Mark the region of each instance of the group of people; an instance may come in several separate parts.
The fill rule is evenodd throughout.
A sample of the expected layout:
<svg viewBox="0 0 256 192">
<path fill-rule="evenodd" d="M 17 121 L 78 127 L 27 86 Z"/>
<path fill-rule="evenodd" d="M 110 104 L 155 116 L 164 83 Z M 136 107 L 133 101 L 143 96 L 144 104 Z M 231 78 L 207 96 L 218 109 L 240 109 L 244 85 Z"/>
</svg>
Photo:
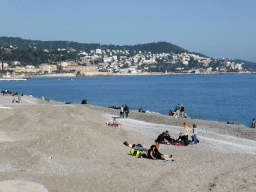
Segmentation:
<svg viewBox="0 0 256 192">
<path fill-rule="evenodd" d="M 20 103 L 21 101 L 21 96 L 24 96 L 22 95 L 18 95 L 18 97 L 17 101 L 15 97 L 12 101 L 12 103 Z"/>
<path fill-rule="evenodd" d="M 120 118 L 124 118 L 124 114 L 126 118 L 128 118 L 129 108 L 126 103 L 125 106 L 123 104 L 122 107 L 120 109 Z"/>
<path fill-rule="evenodd" d="M 156 145 L 159 150 L 160 150 L 160 144 L 167 142 L 172 143 L 183 143 L 185 147 L 186 146 L 190 143 L 188 139 L 189 132 L 189 128 L 186 124 L 184 121 L 184 133 L 183 135 L 181 131 L 179 134 L 179 137 L 176 139 L 170 136 L 168 131 L 164 132 L 158 136 L 158 138 L 156 140 Z M 199 142 L 197 138 L 197 134 L 198 130 L 195 124 L 193 124 L 193 131 L 192 142 L 194 142 L 194 144 L 197 144 Z"/>
<path fill-rule="evenodd" d="M 175 118 L 179 118 L 180 117 L 180 113 L 181 113 L 181 117 L 183 118 L 187 118 L 187 113 L 184 109 L 184 106 L 179 104 L 177 104 L 177 106 L 175 108 L 174 113 L 170 108 L 169 115 L 170 116 L 174 116 Z"/>
<path fill-rule="evenodd" d="M 107 107 L 109 108 L 120 109 L 120 118 L 124 118 L 124 114 L 126 118 L 128 118 L 129 108 L 126 103 L 125 106 L 123 104 L 122 107 L 113 106 L 111 107 Z M 106 124 L 113 127 L 117 127 L 120 126 L 121 128 L 122 123 L 119 123 L 116 119 L 116 117 L 114 117 L 113 120 L 112 124 L 109 120 Z"/>
<path fill-rule="evenodd" d="M 144 147 L 140 144 L 135 145 L 137 144 L 130 145 L 126 140 L 123 144 L 131 148 L 132 149 L 147 152 L 147 154 L 140 154 L 137 156 L 141 156 L 146 157 L 150 159 L 165 159 L 165 160 L 170 158 L 173 160 L 171 154 L 170 156 L 160 153 L 160 144 L 169 143 L 167 142 L 174 143 L 183 143 L 184 147 L 185 146 L 189 145 L 188 134 L 189 136 L 189 128 L 186 123 L 185 121 L 184 124 L 184 136 L 181 131 L 179 134 L 179 138 L 175 139 L 170 136 L 168 131 L 164 132 L 158 136 L 156 140 L 155 139 L 156 144 L 151 146 L 150 149 L 142 148 Z M 198 130 L 195 124 L 193 124 L 193 131 L 192 142 L 195 144 L 199 143 L 199 141 L 197 138 Z"/>
<path fill-rule="evenodd" d="M 144 147 L 140 144 L 132 144 L 134 145 L 129 144 L 126 140 L 123 144 L 129 147 L 133 150 L 137 150 L 147 152 L 144 154 L 140 153 L 137 155 L 135 156 L 142 157 L 143 157 L 151 159 L 166 160 L 170 160 L 174 161 L 172 157 L 172 155 L 167 155 L 159 153 L 161 152 L 157 149 L 156 145 L 152 145 L 149 149 L 143 148 Z"/>
</svg>

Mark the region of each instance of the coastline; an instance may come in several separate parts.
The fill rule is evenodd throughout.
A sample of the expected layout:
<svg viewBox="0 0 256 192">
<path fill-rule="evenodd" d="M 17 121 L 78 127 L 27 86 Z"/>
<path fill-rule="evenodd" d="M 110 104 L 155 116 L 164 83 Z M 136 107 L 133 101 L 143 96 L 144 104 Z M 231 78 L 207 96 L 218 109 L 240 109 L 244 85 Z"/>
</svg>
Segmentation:
<svg viewBox="0 0 256 192">
<path fill-rule="evenodd" d="M 146 122 L 151 123 L 166 125 L 179 126 L 183 126 L 183 123 L 186 122 L 190 128 L 194 124 L 201 128 L 208 128 L 214 130 L 216 133 L 223 134 L 236 137 L 239 137 L 256 141 L 256 129 L 254 129 L 244 125 L 234 124 L 228 124 L 220 122 L 210 121 L 197 119 L 185 118 L 176 118 L 165 115 L 153 113 L 141 113 L 133 111 L 130 111 L 129 116 L 129 118 Z M 93 105 L 88 105 L 87 103 L 88 108 L 95 110 L 102 113 L 106 113 L 114 115 L 117 117 L 121 116 L 119 115 L 120 109 L 116 109 L 99 106 Z"/>
<path fill-rule="evenodd" d="M 165 154 L 172 154 L 176 161 L 170 162 L 153 161 L 129 155 L 129 148 L 121 143 L 126 140 L 131 143 L 140 143 L 147 147 L 153 144 L 156 137 L 163 131 L 167 129 L 172 133 L 178 133 L 183 129 L 182 124 L 185 119 L 177 119 L 162 115 L 154 114 L 147 114 L 136 112 L 129 112 L 129 119 L 117 119 L 124 124 L 120 127 L 107 126 L 105 121 L 112 120 L 112 117 L 119 116 L 119 110 L 99 106 L 76 104 L 66 104 L 56 101 L 48 101 L 33 97 L 23 96 L 20 103 L 11 103 L 13 96 L 0 96 L 0 124 L 1 144 L 0 149 L 1 153 L 0 160 L 0 190 L 4 190 L 17 187 L 22 188 L 26 187 L 26 191 L 32 191 L 33 187 L 50 191 L 124 191 L 163 191 L 170 189 L 177 191 L 256 191 L 256 185 L 255 176 L 256 166 L 255 140 L 249 135 L 248 128 L 240 125 L 236 128 L 227 124 L 190 119 L 185 120 L 189 126 L 195 122 L 199 128 L 199 134 L 200 144 L 186 147 L 161 145 L 161 152 Z M 43 185 L 34 187 L 35 183 Z M 254 129 L 250 134 L 256 133 Z"/>
<path fill-rule="evenodd" d="M 240 124 L 229 124 L 222 122 L 198 119 L 186 118 L 177 118 L 162 114 L 158 113 L 140 113 L 136 111 L 130 111 L 129 118 L 136 120 L 140 120 L 145 122 L 152 123 L 167 125 L 178 126 L 182 126 L 185 121 L 191 128 L 193 124 L 195 124 L 200 127 L 205 127 L 210 128 L 221 134 L 226 134 L 232 136 L 239 137 L 252 140 L 256 140 L 256 130 L 248 126 Z M 40 98 L 36 97 L 30 97 L 25 95 L 21 98 L 25 98 L 26 103 L 21 102 L 20 105 L 35 105 L 42 104 L 46 105 L 50 104 L 61 105 L 69 105 L 64 102 L 52 100 L 44 100 Z M 120 110 L 96 105 L 84 104 L 89 108 L 93 110 L 98 112 L 111 114 L 119 117 Z M 18 105 L 15 103 L 11 103 L 11 100 L 15 97 L 11 96 L 4 96 L 0 95 L 1 98 L 0 103 L 4 104 L 9 103 L 9 105 Z M 71 104 L 79 106 L 83 104 Z M 3 100 L 3 98 L 8 98 L 7 100 Z M 31 100 L 35 100 L 32 103 Z"/>
<path fill-rule="evenodd" d="M 237 75 L 244 74 L 255 74 L 256 72 L 226 72 L 206 73 L 186 73 L 162 72 L 154 72 L 134 73 L 120 73 L 100 72 L 88 72 L 81 76 L 77 76 L 76 73 L 61 73 L 49 74 L 35 75 L 31 75 L 23 76 L 19 78 L 4 77 L 0 78 L 0 80 L 21 80 L 33 78 L 53 78 L 66 77 L 64 78 L 71 77 L 91 77 L 114 76 L 147 76 L 166 75 L 213 75 L 220 74 L 218 75 L 225 74 L 239 74 Z"/>
</svg>

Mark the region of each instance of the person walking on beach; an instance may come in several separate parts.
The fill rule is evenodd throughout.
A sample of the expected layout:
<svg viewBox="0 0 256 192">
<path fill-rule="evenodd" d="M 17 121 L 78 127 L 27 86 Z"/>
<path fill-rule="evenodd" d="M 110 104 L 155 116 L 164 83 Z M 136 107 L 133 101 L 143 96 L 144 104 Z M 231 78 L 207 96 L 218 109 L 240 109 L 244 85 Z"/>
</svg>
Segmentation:
<svg viewBox="0 0 256 192">
<path fill-rule="evenodd" d="M 129 110 L 129 109 L 126 103 L 124 109 L 124 111 L 127 119 L 128 116 Z"/>
<path fill-rule="evenodd" d="M 186 122 L 184 122 L 184 135 L 185 137 L 184 146 L 187 146 L 188 144 L 188 138 L 189 132 L 189 128 L 186 124 Z"/>
<path fill-rule="evenodd" d="M 124 118 L 124 107 L 123 104 L 120 110 L 120 118 Z"/>
<path fill-rule="evenodd" d="M 177 113 L 177 117 L 179 117 L 180 107 L 180 105 L 178 103 L 175 109 L 175 110 Z"/>
<path fill-rule="evenodd" d="M 252 128 L 255 128 L 256 126 L 255 118 L 253 118 L 252 124 Z"/>
<path fill-rule="evenodd" d="M 184 116 L 184 107 L 185 106 L 181 105 L 181 111 L 180 109 L 181 115 L 182 119 Z"/>
<path fill-rule="evenodd" d="M 197 144 L 197 133 L 198 131 L 195 124 L 193 124 L 193 128 L 194 140 L 194 144 Z"/>
</svg>

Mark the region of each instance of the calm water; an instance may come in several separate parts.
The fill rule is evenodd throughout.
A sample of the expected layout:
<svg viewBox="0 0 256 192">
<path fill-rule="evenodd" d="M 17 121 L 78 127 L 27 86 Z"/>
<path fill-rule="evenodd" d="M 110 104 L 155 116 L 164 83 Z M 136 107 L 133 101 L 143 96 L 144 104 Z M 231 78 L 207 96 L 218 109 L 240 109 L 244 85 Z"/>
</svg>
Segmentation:
<svg viewBox="0 0 256 192">
<path fill-rule="evenodd" d="M 89 104 L 103 106 L 120 106 L 123 104 L 127 104 L 131 110 L 138 110 L 141 106 L 145 110 L 156 113 L 165 114 L 167 115 L 170 109 L 174 110 L 175 107 L 178 103 L 184 105 L 185 109 L 190 117 L 198 119 L 202 119 L 223 122 L 231 121 L 239 124 L 250 125 L 252 118 L 256 118 L 256 108 L 255 104 L 256 88 L 256 74 L 231 74 L 227 75 L 184 75 L 162 76 L 145 76 L 101 77 L 83 77 L 73 78 L 73 82 L 68 78 L 48 78 L 32 79 L 25 81 L 0 81 L 0 89 L 4 90 L 6 89 L 27 95 L 32 94 L 36 97 L 43 96 L 48 99 L 63 101 L 70 101 L 74 103 L 80 103 L 83 99 L 87 100 Z"/>
</svg>

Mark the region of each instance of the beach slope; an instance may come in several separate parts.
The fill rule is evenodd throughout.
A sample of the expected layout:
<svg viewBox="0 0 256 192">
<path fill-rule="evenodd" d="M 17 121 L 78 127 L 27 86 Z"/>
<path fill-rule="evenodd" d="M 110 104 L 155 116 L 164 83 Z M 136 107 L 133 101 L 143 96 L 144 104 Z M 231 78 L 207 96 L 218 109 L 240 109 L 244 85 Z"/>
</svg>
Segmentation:
<svg viewBox="0 0 256 192">
<path fill-rule="evenodd" d="M 175 161 L 171 162 L 154 161 L 129 155 L 129 148 L 121 144 L 126 140 L 131 143 L 140 143 L 147 147 L 154 143 L 155 138 L 166 128 L 173 133 L 182 129 L 182 120 L 165 119 L 166 117 L 150 114 L 139 114 L 135 112 L 130 113 L 130 119 L 117 119 L 124 124 L 121 128 L 108 126 L 106 122 L 119 114 L 118 110 L 86 105 L 66 105 L 60 102 L 46 102 L 35 98 L 23 97 L 21 103 L 10 104 L 11 98 L 0 97 L 0 153 L 0 191 L 5 191 L 7 185 L 3 182 L 22 180 L 43 184 L 42 191 L 99 191 L 217 191 L 256 191 L 256 150 L 253 154 L 253 145 L 250 149 L 250 153 L 242 153 L 238 151 L 224 151 L 218 147 L 219 143 L 217 142 L 215 149 L 211 148 L 207 149 L 207 145 L 203 143 L 189 147 L 161 146 L 161 152 L 174 155 Z M 198 122 L 199 126 L 206 126 L 206 133 L 210 129 L 224 138 L 230 133 L 235 137 L 243 139 L 249 143 L 255 141 L 251 136 L 247 137 L 244 129 L 237 131 L 231 127 L 227 127 L 228 131 L 221 131 L 221 125 L 208 122 Z M 189 125 L 195 122 L 188 120 Z"/>
</svg>

